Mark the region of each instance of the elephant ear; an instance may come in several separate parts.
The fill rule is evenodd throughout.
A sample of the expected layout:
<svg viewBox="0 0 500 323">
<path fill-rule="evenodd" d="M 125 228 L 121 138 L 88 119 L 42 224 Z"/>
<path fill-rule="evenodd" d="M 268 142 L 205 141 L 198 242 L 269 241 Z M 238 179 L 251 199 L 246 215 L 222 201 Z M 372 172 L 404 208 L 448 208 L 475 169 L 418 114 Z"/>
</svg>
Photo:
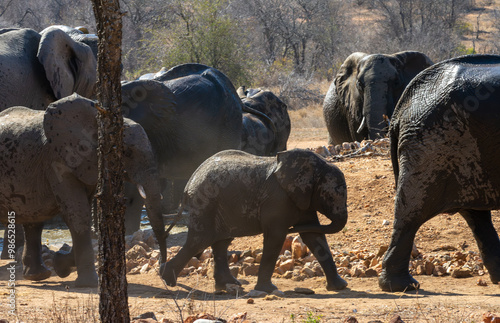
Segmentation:
<svg viewBox="0 0 500 323">
<path fill-rule="evenodd" d="M 86 97 L 93 97 L 96 80 L 96 60 L 90 47 L 80 42 L 75 41 L 61 29 L 54 27 L 45 29 L 40 40 L 37 57 L 40 62 L 43 66 L 48 80 L 52 88 L 55 97 L 58 99 L 68 96 L 74 92 Z"/>
<path fill-rule="evenodd" d="M 96 118 L 97 112 L 93 101 L 82 97 L 76 94 L 70 96 L 50 104 L 44 114 L 43 125 L 44 132 L 47 140 L 47 144 L 57 157 L 52 160 L 51 168 L 53 169 L 58 180 L 61 181 L 65 174 L 70 173 L 76 176 L 79 180 L 88 185 L 95 185 L 97 178 L 97 125 Z"/>
<path fill-rule="evenodd" d="M 416 51 L 403 51 L 405 52 L 400 52 L 393 55 L 396 58 L 402 63 L 401 76 L 402 81 L 405 88 L 409 83 L 416 75 L 429 66 L 434 65 L 430 58 L 426 55 L 420 52 Z"/>
<path fill-rule="evenodd" d="M 314 160 L 310 154 L 307 154 L 303 151 L 296 149 L 277 153 L 277 166 L 274 172 L 278 182 L 287 194 L 301 210 L 307 210 L 310 206 L 313 193 L 315 180 L 314 175 Z"/>
</svg>

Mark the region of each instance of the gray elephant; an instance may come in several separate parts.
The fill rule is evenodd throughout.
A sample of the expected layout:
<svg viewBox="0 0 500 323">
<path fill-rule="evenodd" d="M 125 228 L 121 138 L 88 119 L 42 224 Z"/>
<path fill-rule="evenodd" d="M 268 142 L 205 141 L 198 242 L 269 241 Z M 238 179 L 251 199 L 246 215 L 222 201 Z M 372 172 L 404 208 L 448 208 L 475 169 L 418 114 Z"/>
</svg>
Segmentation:
<svg viewBox="0 0 500 323">
<path fill-rule="evenodd" d="M 240 147 L 242 123 L 242 111 L 243 105 L 231 81 L 221 72 L 216 69 L 200 64 L 183 64 L 175 67 L 151 79 L 129 81 L 122 84 L 122 98 L 124 115 L 142 125 L 151 141 L 152 146 L 157 158 L 161 177 L 173 181 L 187 180 L 197 167 L 207 158 L 219 151 Z M 126 214 L 127 234 L 139 229 L 140 213 L 143 203 L 136 190 L 128 188 L 129 194 Z M 164 192 L 163 196 L 169 196 L 170 192 Z"/>
<path fill-rule="evenodd" d="M 350 55 L 341 66 L 324 99 L 323 108 L 324 117 L 329 135 L 329 144 L 340 144 L 347 142 L 360 141 L 364 139 L 376 139 L 385 135 L 385 128 L 399 98 L 410 81 L 420 72 L 434 63 L 424 54 L 416 51 L 406 51 L 390 55 L 380 54 L 369 54 L 357 52 Z"/>
<path fill-rule="evenodd" d="M 471 229 L 477 242 L 485 266 L 493 283 L 500 282 L 500 241 L 491 219 L 491 210 L 500 209 L 500 171 L 498 167 L 500 156 L 500 105 L 500 56 L 472 55 L 453 59 L 436 64 L 418 75 L 408 86 L 395 109 L 389 134 L 391 139 L 391 156 L 397 188 L 396 190 L 394 227 L 391 242 L 383 261 L 379 284 L 383 290 L 394 291 L 417 288 L 418 283 L 409 273 L 409 261 L 415 235 L 421 225 L 438 214 L 459 212 Z"/>
<path fill-rule="evenodd" d="M 161 276 L 169 286 L 175 286 L 177 276 L 191 258 L 208 247 L 212 246 L 214 257 L 214 276 L 217 289 L 223 289 L 227 283 L 240 284 L 231 274 L 227 260 L 227 249 L 234 237 L 248 236 L 264 233 L 263 256 L 259 270 L 256 290 L 271 292 L 278 288 L 270 282 L 276 261 L 287 234 L 293 232 L 299 232 L 301 237 L 320 263 L 326 276 L 328 290 L 344 289 L 348 285 L 338 274 L 325 235 L 338 232 L 345 226 L 347 219 L 347 189 L 343 174 L 338 168 L 311 151 L 297 149 L 278 153 L 276 157 L 260 157 L 236 150 L 221 151 L 208 159 L 193 174 L 185 188 L 181 210 L 189 212 L 188 236 L 185 244 L 176 256 L 160 268 Z M 317 212 L 325 214 L 332 222 L 327 225 L 320 225 Z"/>
<path fill-rule="evenodd" d="M 243 122 L 241 150 L 260 156 L 270 156 L 274 155 L 279 151 L 283 151 L 287 149 L 287 143 L 291 128 L 290 118 L 288 114 L 287 105 L 280 100 L 275 94 L 270 91 L 258 89 L 247 89 L 240 87 L 237 92 L 246 108 L 243 114 Z"/>
<path fill-rule="evenodd" d="M 97 164 L 97 136 L 96 109 L 93 102 L 75 94 L 48 105 L 47 111 L 37 111 L 22 107 L 12 107 L 0 113 L 0 140 L 2 144 L 0 148 L 0 222 L 6 223 L 8 214 L 15 212 L 15 223 L 23 225 L 26 244 L 23 252 L 24 278 L 32 280 L 42 280 L 50 276 L 51 272 L 44 265 L 41 256 L 41 235 L 44 221 L 49 219 L 60 213 L 69 228 L 73 243 L 73 252 L 69 254 L 58 253 L 54 259 L 54 268 L 61 277 L 67 276 L 71 272 L 68 266 L 76 265 L 78 277 L 75 282 L 76 286 L 97 286 L 97 277 L 94 265 L 94 255 L 91 242 L 91 210 L 90 203 L 96 186 L 98 169 Z M 124 131 L 124 164 L 127 180 L 142 187 L 147 197 L 146 208 L 159 244 L 162 258 L 166 260 L 165 234 L 161 210 L 161 191 L 157 168 L 152 149 L 146 134 L 139 124 L 126 119 Z"/>
<path fill-rule="evenodd" d="M 30 29 L 0 29 L 0 82 L 3 86 L 0 90 L 0 111 L 13 106 L 24 106 L 32 109 L 43 110 L 52 102 L 70 95 L 75 92 L 86 97 L 91 97 L 94 93 L 96 78 L 96 60 L 90 47 L 73 39 L 63 31 L 57 28 L 51 28 L 42 34 Z"/>
</svg>

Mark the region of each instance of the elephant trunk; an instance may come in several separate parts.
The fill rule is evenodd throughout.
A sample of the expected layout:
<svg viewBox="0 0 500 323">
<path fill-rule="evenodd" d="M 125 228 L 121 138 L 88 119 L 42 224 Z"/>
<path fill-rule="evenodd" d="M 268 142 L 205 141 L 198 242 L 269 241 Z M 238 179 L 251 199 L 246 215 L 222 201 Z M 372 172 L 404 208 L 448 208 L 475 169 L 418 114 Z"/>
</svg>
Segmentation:
<svg viewBox="0 0 500 323">
<path fill-rule="evenodd" d="M 394 101 L 386 83 L 377 85 L 365 88 L 363 112 L 363 118 L 367 127 L 368 127 L 369 139 L 373 140 L 383 136 L 385 132 L 384 129 L 386 126 L 384 118 L 384 115 L 390 117 L 394 108 Z"/>
<path fill-rule="evenodd" d="M 162 198 L 161 193 L 161 189 L 158 178 L 152 178 L 148 181 L 144 181 L 147 183 L 142 186 L 142 189 L 146 196 L 145 201 L 145 205 L 149 220 L 156 238 L 157 242 L 159 246 L 161 259 L 160 258 L 160 263 L 164 263 L 166 260 L 166 251 L 165 228 L 163 218 L 161 200 Z M 141 190 L 140 185 L 138 185 L 139 190 Z"/>
<path fill-rule="evenodd" d="M 344 228 L 347 222 L 348 215 L 347 210 L 330 215 L 326 215 L 331 221 L 331 223 L 327 225 L 308 224 L 300 225 L 296 225 L 289 229 L 289 233 L 295 233 L 308 232 L 324 234 L 331 234 L 339 232 Z"/>
</svg>

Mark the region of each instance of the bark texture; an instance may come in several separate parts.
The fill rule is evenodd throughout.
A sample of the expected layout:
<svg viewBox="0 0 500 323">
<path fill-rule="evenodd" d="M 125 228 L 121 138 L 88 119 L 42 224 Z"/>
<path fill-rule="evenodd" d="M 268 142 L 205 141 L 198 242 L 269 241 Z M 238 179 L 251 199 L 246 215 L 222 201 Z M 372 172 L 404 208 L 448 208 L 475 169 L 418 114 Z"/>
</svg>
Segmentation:
<svg viewBox="0 0 500 323">
<path fill-rule="evenodd" d="M 97 84 L 98 112 L 98 133 L 99 139 L 98 156 L 99 174 L 97 190 L 97 209 L 99 244 L 98 254 L 99 258 L 99 265 L 98 270 L 100 303 L 99 308 L 101 322 L 129 322 L 130 318 L 128 309 L 124 233 L 123 173 L 124 169 L 122 158 L 123 150 L 123 118 L 121 112 L 121 87 L 120 83 L 121 65 L 122 17 L 118 0 L 92 0 L 99 40 L 98 53 L 98 79 Z"/>
</svg>

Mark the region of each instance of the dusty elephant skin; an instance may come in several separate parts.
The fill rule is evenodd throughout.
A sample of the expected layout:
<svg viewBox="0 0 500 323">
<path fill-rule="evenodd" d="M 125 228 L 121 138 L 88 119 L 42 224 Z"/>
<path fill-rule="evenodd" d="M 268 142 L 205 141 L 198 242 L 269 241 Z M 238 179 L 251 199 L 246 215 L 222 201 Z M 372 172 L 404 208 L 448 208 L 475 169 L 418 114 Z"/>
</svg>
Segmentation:
<svg viewBox="0 0 500 323">
<path fill-rule="evenodd" d="M 500 173 L 498 168 L 500 137 L 500 56 L 473 55 L 453 59 L 437 64 L 421 73 L 406 89 L 394 113 L 390 130 L 392 162 L 396 181 L 395 219 L 392 240 L 383 262 L 383 270 L 379 279 L 379 285 L 385 291 L 399 291 L 415 288 L 419 283 L 409 274 L 408 265 L 415 234 L 422 224 L 438 214 L 459 212 L 465 219 L 473 233 L 492 282 L 497 284 L 500 280 L 500 241 L 491 221 L 491 210 L 500 208 Z"/>
<path fill-rule="evenodd" d="M 86 97 L 91 97 L 94 92 L 94 87 L 96 80 L 96 59 L 93 54 L 91 48 L 82 42 L 73 40 L 70 35 L 57 28 L 48 28 L 42 34 L 30 29 L 11 29 L 0 29 L 0 82 L 2 86 L 0 93 L 0 111 L 13 106 L 24 106 L 32 109 L 43 110 L 52 102 L 67 96 L 75 92 Z"/>
<path fill-rule="evenodd" d="M 329 144 L 340 144 L 347 142 L 360 141 L 364 139 L 376 139 L 384 135 L 387 122 L 384 117 L 390 118 L 399 98 L 408 84 L 419 72 L 432 65 L 432 61 L 423 53 L 412 51 L 406 51 L 390 55 L 382 54 L 369 54 L 358 52 L 351 54 L 344 62 L 340 68 L 325 97 L 323 105 L 323 111 L 326 124 L 329 134 Z"/>
<path fill-rule="evenodd" d="M 191 177 L 184 191 L 183 208 L 189 212 L 189 220 L 187 241 L 177 255 L 160 268 L 162 277 L 168 285 L 175 286 L 177 276 L 190 258 L 212 245 L 214 257 L 214 276 L 217 289 L 223 289 L 227 283 L 240 284 L 230 273 L 227 257 L 227 249 L 234 237 L 264 234 L 263 256 L 259 270 L 257 283 L 255 289 L 270 292 L 278 288 L 270 282 L 276 261 L 286 236 L 289 232 L 299 232 L 301 237 L 320 263 L 326 276 L 328 290 L 344 289 L 348 285 L 338 274 L 325 235 L 338 232 L 344 227 L 347 221 L 347 190 L 343 174 L 336 166 L 329 164 L 318 155 L 310 151 L 297 149 L 278 153 L 277 157 L 258 157 L 241 151 L 231 150 L 221 152 L 206 160 Z M 331 221 L 330 225 L 320 225 L 316 212 L 324 213 Z"/>
<path fill-rule="evenodd" d="M 61 277 L 67 276 L 71 271 L 71 266 L 76 266 L 78 275 L 75 286 L 97 286 L 97 277 L 94 264 L 94 256 L 91 240 L 91 211 L 90 202 L 94 192 L 97 180 L 97 136 L 96 109 L 93 102 L 75 94 L 48 105 L 47 111 L 37 111 L 22 107 L 12 107 L 0 113 L 0 142 L 0 221 L 6 224 L 8 212 L 15 212 L 17 224 L 23 224 L 26 244 L 23 252 L 24 278 L 32 280 L 42 280 L 50 276 L 50 272 L 43 263 L 41 256 L 41 234 L 44 221 L 49 219 L 60 213 L 69 228 L 73 242 L 72 253 L 58 253 L 54 259 L 54 268 Z M 124 164 L 127 180 L 142 186 L 147 195 L 146 206 L 154 230 L 160 245 L 160 250 L 165 258 L 164 228 L 161 210 L 161 189 L 153 153 L 146 134 L 140 125 L 130 120 L 125 120 L 124 139 Z"/>
<path fill-rule="evenodd" d="M 205 159 L 222 150 L 229 149 L 236 149 L 240 148 L 242 121 L 242 103 L 231 81 L 222 73 L 216 69 L 200 64 L 183 64 L 161 73 L 152 79 L 142 79 L 122 83 L 122 109 L 125 116 L 141 124 L 151 141 L 152 147 L 157 157 L 161 178 L 172 180 L 187 180 L 195 170 Z M 130 202 L 127 208 L 126 223 L 128 235 L 139 229 L 140 213 L 143 204 L 140 196 L 133 190 L 134 195 L 128 197 Z M 170 196 L 170 192 L 163 192 L 164 197 Z"/>
<path fill-rule="evenodd" d="M 291 129 L 291 123 L 289 118 L 287 105 L 280 100 L 275 94 L 270 91 L 258 89 L 247 89 L 240 87 L 237 91 L 244 105 L 243 112 L 243 118 L 242 141 L 241 150 L 255 155 L 264 156 L 272 156 L 279 152 L 287 149 L 287 143 Z"/>
</svg>

